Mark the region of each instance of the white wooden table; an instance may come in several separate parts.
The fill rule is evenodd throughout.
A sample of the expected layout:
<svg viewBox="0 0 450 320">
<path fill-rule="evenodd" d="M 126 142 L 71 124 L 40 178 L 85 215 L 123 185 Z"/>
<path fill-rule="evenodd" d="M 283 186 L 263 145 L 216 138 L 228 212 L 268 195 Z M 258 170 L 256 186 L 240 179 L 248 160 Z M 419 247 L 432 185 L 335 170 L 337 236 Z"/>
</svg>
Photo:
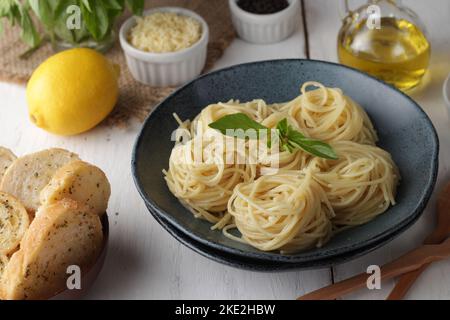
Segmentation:
<svg viewBox="0 0 450 320">
<path fill-rule="evenodd" d="M 432 200 L 422 218 L 410 229 L 397 239 L 380 249 L 354 261 L 329 269 L 269 274 L 244 271 L 224 266 L 206 259 L 181 245 L 160 227 L 147 211 L 133 184 L 130 167 L 131 150 L 140 125 L 136 122 L 126 129 L 112 129 L 101 127 L 80 136 L 65 138 L 50 135 L 36 128 L 28 121 L 24 87 L 0 83 L 0 144 L 12 149 L 19 155 L 51 147 L 63 147 L 78 153 L 82 158 L 103 168 L 111 181 L 113 188 L 109 212 L 111 228 L 109 251 L 104 269 L 87 298 L 94 299 L 292 299 L 302 294 L 363 271 L 371 264 L 382 264 L 419 245 L 433 226 L 435 204 Z M 263 46 L 247 44 L 237 38 L 216 66 L 218 68 L 249 61 L 282 58 L 308 58 L 336 61 L 336 38 L 340 23 L 337 0 L 304 0 L 306 23 L 306 30 L 301 22 L 294 37 L 279 44 Z M 439 133 L 441 144 L 440 169 L 438 187 L 450 177 L 450 126 L 441 93 L 442 84 L 450 69 L 450 0 L 407 0 L 403 1 L 419 14 L 427 26 L 433 49 L 431 71 L 426 84 L 411 95 L 431 117 Z M 450 260 L 433 265 L 423 274 L 407 297 L 411 299 L 450 299 Z M 381 290 L 371 291 L 363 290 L 346 297 L 354 299 L 383 299 L 393 286 L 393 282 L 384 282 Z"/>
</svg>

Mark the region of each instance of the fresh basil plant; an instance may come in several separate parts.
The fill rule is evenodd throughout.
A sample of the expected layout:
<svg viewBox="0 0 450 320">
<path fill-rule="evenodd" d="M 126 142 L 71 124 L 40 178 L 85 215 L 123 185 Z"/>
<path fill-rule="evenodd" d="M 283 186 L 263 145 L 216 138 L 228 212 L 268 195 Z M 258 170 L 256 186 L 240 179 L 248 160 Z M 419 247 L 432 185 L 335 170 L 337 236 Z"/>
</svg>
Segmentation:
<svg viewBox="0 0 450 320">
<path fill-rule="evenodd" d="M 0 32 L 3 25 L 3 19 L 8 20 L 11 25 L 18 25 L 21 29 L 21 39 L 33 49 L 38 47 L 45 41 L 50 41 L 54 44 L 58 41 L 62 41 L 70 44 L 74 46 L 90 41 L 101 42 L 110 39 L 117 19 L 127 8 L 134 14 L 141 15 L 143 11 L 145 0 L 104 0 L 100 1 L 96 0 L 0 0 Z M 78 13 L 80 23 L 78 27 L 69 29 L 68 20 Z M 44 35 L 40 33 L 35 21 L 39 22 L 45 31 Z M 32 19 L 34 14 L 36 19 Z"/>
</svg>

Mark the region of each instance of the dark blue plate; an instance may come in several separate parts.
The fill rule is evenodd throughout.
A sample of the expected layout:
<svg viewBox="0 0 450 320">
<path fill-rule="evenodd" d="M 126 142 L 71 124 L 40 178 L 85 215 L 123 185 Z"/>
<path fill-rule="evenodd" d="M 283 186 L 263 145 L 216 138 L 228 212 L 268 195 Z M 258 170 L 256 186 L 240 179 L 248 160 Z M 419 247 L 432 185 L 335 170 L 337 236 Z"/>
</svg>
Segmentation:
<svg viewBox="0 0 450 320">
<path fill-rule="evenodd" d="M 239 269 L 260 272 L 276 272 L 298 270 L 306 270 L 334 266 L 338 264 L 343 263 L 361 256 L 380 247 L 386 243 L 389 239 L 378 243 L 367 248 L 361 248 L 355 251 L 352 251 L 345 254 L 326 259 L 301 262 L 291 262 L 269 261 L 261 259 L 236 255 L 214 248 L 195 240 L 167 221 L 152 208 L 147 205 L 149 211 L 160 225 L 172 236 L 181 243 L 192 250 L 209 259 L 222 264 Z M 404 230 L 400 229 L 392 236 L 394 237 L 400 234 Z"/>
<path fill-rule="evenodd" d="M 135 144 L 132 165 L 133 173 L 137 187 L 146 204 L 167 222 L 196 241 L 211 248 L 238 256 L 266 261 L 307 264 L 313 261 L 328 261 L 357 252 L 368 251 L 380 244 L 389 240 L 412 224 L 420 215 L 428 202 L 435 183 L 438 169 L 439 142 L 434 128 L 429 118 L 415 102 L 403 93 L 384 83 L 356 70 L 344 66 L 326 62 L 309 60 L 274 60 L 240 65 L 208 74 L 197 79 L 176 91 L 161 103 L 147 119 Z M 401 171 L 402 179 L 397 195 L 398 204 L 374 220 L 362 226 L 350 229 L 337 235 L 322 248 L 289 255 L 283 255 L 276 252 L 262 252 L 250 246 L 233 241 L 225 237 L 218 231 L 211 231 L 209 223 L 194 218 L 190 212 L 183 207 L 167 188 L 161 171 L 168 167 L 168 161 L 173 144 L 170 140 L 171 134 L 178 127 L 171 114 L 176 113 L 183 119 L 192 119 L 206 106 L 212 103 L 234 99 L 246 101 L 261 97 L 270 103 L 290 100 L 298 96 L 300 84 L 310 80 L 318 81 L 327 86 L 341 88 L 348 95 L 363 106 L 373 121 L 380 137 L 379 145 L 390 152 Z"/>
</svg>

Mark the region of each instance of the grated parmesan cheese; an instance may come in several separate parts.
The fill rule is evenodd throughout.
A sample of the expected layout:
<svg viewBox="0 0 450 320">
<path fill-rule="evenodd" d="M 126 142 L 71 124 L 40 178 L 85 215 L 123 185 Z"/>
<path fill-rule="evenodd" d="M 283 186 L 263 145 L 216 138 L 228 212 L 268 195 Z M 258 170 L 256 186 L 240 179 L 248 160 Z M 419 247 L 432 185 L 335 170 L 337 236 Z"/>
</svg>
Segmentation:
<svg viewBox="0 0 450 320">
<path fill-rule="evenodd" d="M 153 53 L 163 53 L 179 51 L 190 47 L 200 40 L 202 33 L 202 25 L 195 19 L 184 15 L 167 12 L 157 12 L 142 18 L 137 18 L 137 25 L 131 30 L 128 41 L 135 47 L 140 50 Z"/>
</svg>

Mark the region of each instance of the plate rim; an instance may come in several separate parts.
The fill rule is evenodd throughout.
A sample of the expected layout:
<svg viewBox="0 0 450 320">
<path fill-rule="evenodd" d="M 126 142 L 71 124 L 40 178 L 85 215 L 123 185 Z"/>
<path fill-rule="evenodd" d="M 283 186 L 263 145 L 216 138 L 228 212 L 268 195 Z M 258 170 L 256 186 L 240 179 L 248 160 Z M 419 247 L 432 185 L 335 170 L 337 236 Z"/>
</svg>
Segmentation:
<svg viewBox="0 0 450 320">
<path fill-rule="evenodd" d="M 292 272 L 298 270 L 313 270 L 321 268 L 330 268 L 345 263 L 363 256 L 385 245 L 399 236 L 404 230 L 399 230 L 388 239 L 369 247 L 347 253 L 343 255 L 320 260 L 314 260 L 302 262 L 293 262 L 271 261 L 238 256 L 210 247 L 193 239 L 187 234 L 178 229 L 152 209 L 146 206 L 152 216 L 161 227 L 180 243 L 189 249 L 202 256 L 210 260 L 223 265 L 237 269 L 258 272 L 274 273 L 279 272 Z M 223 254 L 233 256 L 237 260 L 232 261 L 229 257 L 224 257 Z M 254 260 L 252 264 L 238 259 Z M 408 225 L 405 230 L 409 227 Z M 206 247 L 201 248 L 200 246 Z"/>
</svg>

